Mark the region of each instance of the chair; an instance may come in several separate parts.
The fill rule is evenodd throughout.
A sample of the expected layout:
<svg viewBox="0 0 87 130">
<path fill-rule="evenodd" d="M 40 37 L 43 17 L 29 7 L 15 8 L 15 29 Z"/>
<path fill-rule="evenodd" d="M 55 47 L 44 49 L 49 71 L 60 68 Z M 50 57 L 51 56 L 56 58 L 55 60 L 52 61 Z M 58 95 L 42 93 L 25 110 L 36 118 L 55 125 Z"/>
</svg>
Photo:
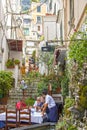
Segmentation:
<svg viewBox="0 0 87 130">
<path fill-rule="evenodd" d="M 19 127 L 31 125 L 31 110 L 29 109 L 25 109 L 23 110 L 19 110 Z"/>
<path fill-rule="evenodd" d="M 13 128 L 18 127 L 17 116 L 17 109 L 13 110 L 11 110 L 7 108 L 6 111 L 6 125 L 5 129 L 8 130 L 8 128 Z"/>
</svg>

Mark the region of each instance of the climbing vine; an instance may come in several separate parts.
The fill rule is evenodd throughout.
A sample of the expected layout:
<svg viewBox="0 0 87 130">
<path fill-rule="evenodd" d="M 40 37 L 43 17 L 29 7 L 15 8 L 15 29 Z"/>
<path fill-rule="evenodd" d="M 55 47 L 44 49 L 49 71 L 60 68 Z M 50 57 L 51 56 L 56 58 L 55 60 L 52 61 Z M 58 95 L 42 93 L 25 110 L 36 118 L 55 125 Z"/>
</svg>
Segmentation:
<svg viewBox="0 0 87 130">
<path fill-rule="evenodd" d="M 72 38 L 71 37 L 71 42 L 69 48 L 70 49 L 69 54 L 69 58 L 74 61 L 78 63 L 79 67 L 82 67 L 83 63 L 86 62 L 87 58 L 87 36 L 86 32 L 77 32 L 77 34 L 76 32 Z M 75 40 L 72 41 L 72 39 L 76 39 L 78 40 L 73 41 Z M 79 39 L 76 38 L 78 38 L 78 37 L 79 35 Z"/>
</svg>

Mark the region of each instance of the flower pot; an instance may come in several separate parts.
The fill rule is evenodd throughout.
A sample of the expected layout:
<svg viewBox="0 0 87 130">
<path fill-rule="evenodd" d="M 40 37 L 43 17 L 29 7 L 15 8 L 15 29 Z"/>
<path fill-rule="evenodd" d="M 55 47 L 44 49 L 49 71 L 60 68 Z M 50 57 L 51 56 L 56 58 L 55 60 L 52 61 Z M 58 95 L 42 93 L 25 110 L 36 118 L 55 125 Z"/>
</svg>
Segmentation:
<svg viewBox="0 0 87 130">
<path fill-rule="evenodd" d="M 6 105 L 7 105 L 8 97 L 9 96 L 4 96 L 6 97 L 3 97 L 0 99 L 1 101 L 0 100 L 1 104 Z"/>
<path fill-rule="evenodd" d="M 57 87 L 56 90 L 56 91 L 58 94 L 61 93 L 61 87 Z"/>
<path fill-rule="evenodd" d="M 13 69 L 15 67 L 13 66 L 10 66 L 6 68 L 10 69 Z"/>
</svg>

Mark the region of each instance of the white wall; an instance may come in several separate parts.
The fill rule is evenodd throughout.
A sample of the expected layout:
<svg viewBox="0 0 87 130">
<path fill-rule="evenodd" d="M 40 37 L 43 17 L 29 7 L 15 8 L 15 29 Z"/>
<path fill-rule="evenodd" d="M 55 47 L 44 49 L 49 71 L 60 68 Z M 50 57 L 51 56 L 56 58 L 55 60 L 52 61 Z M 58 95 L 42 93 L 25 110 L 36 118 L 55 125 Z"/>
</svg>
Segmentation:
<svg viewBox="0 0 87 130">
<path fill-rule="evenodd" d="M 79 20 L 80 20 L 82 14 L 84 9 L 87 4 L 87 0 L 79 0 L 79 3 L 78 0 L 75 0 L 74 10 L 75 20 L 75 25 L 77 25 Z"/>
<path fill-rule="evenodd" d="M 19 59 L 21 62 L 22 60 L 22 52 L 20 51 L 10 51 L 10 58 Z"/>
<path fill-rule="evenodd" d="M 8 48 L 6 40 L 6 21 L 7 15 L 5 11 L 6 11 L 5 8 L 6 10 L 5 6 L 6 8 L 6 0 L 2 1 L 4 0 L 0 0 L 0 53 L 2 56 L 2 62 L 0 64 L 0 70 L 5 70 L 5 62 L 8 57 Z M 3 48 L 3 53 L 2 51 Z"/>
<path fill-rule="evenodd" d="M 59 35 L 59 24 L 56 23 L 56 17 L 57 19 L 56 15 L 47 15 L 49 16 L 45 16 L 44 19 L 44 33 L 45 41 L 50 40 L 58 39 Z"/>
<path fill-rule="evenodd" d="M 57 15 L 58 11 L 60 7 L 61 0 L 52 0 L 48 0 L 48 8 L 47 6 L 48 10 L 47 9 L 48 13 L 54 14 L 54 10 L 56 10 L 55 14 Z M 50 11 L 50 2 L 52 1 L 52 9 Z M 55 7 L 55 5 L 56 5 L 56 6 Z"/>
</svg>

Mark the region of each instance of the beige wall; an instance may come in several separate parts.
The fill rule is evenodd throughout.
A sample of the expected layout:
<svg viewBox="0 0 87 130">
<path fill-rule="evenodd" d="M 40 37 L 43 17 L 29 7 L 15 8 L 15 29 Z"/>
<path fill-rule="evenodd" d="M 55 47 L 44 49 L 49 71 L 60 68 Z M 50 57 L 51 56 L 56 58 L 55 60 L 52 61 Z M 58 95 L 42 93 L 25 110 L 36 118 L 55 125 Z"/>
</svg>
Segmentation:
<svg viewBox="0 0 87 130">
<path fill-rule="evenodd" d="M 33 23 L 36 24 L 37 20 L 37 16 L 45 16 L 46 12 L 47 12 L 47 8 L 46 4 L 43 4 L 41 7 L 41 12 L 39 13 L 38 14 L 37 9 L 36 7 L 41 4 L 39 3 L 33 3 L 33 1 L 31 6 L 33 6 L 31 8 L 36 10 L 33 11 L 32 14 Z M 35 8 L 36 8 L 36 9 L 35 9 Z"/>
<path fill-rule="evenodd" d="M 70 10 L 69 3 L 70 5 L 70 0 L 64 0 L 64 33 L 65 39 L 69 38 L 72 33 L 74 33 L 75 29 L 79 29 L 80 26 L 83 20 L 83 17 L 86 15 L 82 12 L 84 12 L 85 8 L 87 5 L 87 0 L 81 0 L 77 1 L 79 0 L 74 0 L 74 14 L 73 25 L 74 25 L 70 30 L 69 20 L 70 22 Z"/>
<path fill-rule="evenodd" d="M 75 2 L 75 8 L 74 6 L 75 10 L 74 8 L 75 16 L 75 25 L 77 25 L 79 20 L 80 20 L 82 14 L 85 7 L 87 3 L 87 0 L 79 0 L 79 3 L 78 0 L 74 0 Z"/>
</svg>

